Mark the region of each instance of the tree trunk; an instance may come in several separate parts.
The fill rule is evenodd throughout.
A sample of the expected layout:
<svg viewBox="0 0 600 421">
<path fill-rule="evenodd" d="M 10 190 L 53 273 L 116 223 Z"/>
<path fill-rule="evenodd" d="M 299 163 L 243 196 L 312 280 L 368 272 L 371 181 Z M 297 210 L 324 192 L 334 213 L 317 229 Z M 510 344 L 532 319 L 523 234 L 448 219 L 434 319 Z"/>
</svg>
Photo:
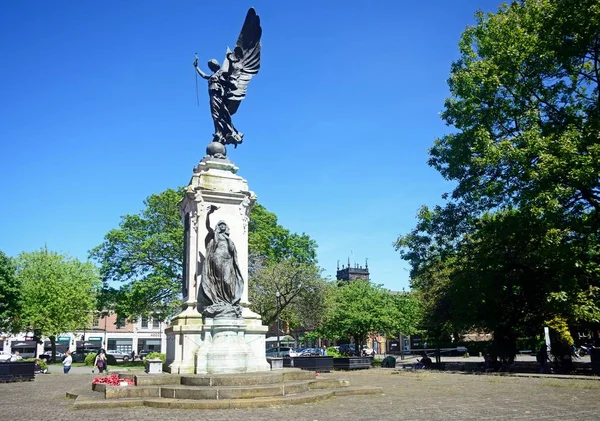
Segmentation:
<svg viewBox="0 0 600 421">
<path fill-rule="evenodd" d="M 53 335 L 49 337 L 51 344 L 51 359 L 52 361 L 56 361 L 56 336 Z"/>
</svg>

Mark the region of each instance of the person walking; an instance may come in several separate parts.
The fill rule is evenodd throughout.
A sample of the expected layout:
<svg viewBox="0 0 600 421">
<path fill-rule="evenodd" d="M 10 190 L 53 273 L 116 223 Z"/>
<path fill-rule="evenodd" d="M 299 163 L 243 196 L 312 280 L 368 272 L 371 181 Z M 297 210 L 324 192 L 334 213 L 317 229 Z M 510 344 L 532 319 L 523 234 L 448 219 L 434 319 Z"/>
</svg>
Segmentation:
<svg viewBox="0 0 600 421">
<path fill-rule="evenodd" d="M 68 374 L 71 368 L 72 362 L 72 358 L 70 350 L 67 350 L 65 354 L 65 357 L 62 362 L 63 366 L 63 370 L 64 374 Z"/>
<path fill-rule="evenodd" d="M 536 355 L 536 359 L 540 366 L 540 373 L 545 374 L 547 374 L 549 371 L 548 363 L 549 361 L 548 353 L 546 344 L 542 344 L 540 348 L 540 349 Z"/>
<path fill-rule="evenodd" d="M 94 365 L 98 368 L 100 374 L 103 374 L 106 369 L 107 371 L 107 360 L 105 352 L 102 348 L 97 355 L 95 359 Z"/>
</svg>

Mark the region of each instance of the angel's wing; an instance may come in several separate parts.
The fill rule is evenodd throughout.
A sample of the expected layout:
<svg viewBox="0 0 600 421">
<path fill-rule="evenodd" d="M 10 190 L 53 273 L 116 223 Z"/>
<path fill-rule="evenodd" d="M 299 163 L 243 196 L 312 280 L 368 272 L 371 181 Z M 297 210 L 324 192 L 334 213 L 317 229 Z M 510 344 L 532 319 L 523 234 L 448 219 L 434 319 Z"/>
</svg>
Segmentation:
<svg viewBox="0 0 600 421">
<path fill-rule="evenodd" d="M 229 74 L 230 87 L 226 94 L 226 105 L 231 115 L 235 114 L 241 101 L 245 98 L 248 84 L 254 75 L 258 73 L 260 66 L 260 60 L 261 46 L 260 41 L 262 33 L 262 29 L 260 25 L 260 19 L 253 8 L 249 8 L 247 15 L 233 52 L 228 49 L 223 68 L 224 72 Z"/>
</svg>

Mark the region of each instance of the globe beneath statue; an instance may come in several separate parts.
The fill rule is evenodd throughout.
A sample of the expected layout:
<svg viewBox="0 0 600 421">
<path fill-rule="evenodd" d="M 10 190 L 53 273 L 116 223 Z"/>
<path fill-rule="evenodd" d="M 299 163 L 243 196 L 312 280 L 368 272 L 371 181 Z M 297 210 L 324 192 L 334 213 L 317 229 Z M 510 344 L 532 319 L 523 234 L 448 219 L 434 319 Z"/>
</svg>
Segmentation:
<svg viewBox="0 0 600 421">
<path fill-rule="evenodd" d="M 221 143 L 212 141 L 207 147 L 206 150 L 207 155 L 212 157 L 219 158 L 225 158 L 226 156 L 226 146 Z"/>
</svg>

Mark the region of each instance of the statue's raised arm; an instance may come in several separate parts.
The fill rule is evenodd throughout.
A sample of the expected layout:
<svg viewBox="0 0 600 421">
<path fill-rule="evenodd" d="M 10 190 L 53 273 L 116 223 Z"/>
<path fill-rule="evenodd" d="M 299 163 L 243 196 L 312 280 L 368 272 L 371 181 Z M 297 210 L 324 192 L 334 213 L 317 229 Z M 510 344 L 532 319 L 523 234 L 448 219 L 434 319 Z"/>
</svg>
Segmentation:
<svg viewBox="0 0 600 421">
<path fill-rule="evenodd" d="M 261 45 L 260 41 L 262 33 L 262 29 L 260 25 L 260 19 L 253 8 L 249 8 L 243 26 L 233 51 L 227 49 L 226 56 L 222 68 L 214 58 L 208 62 L 208 66 L 213 73 L 212 75 L 206 75 L 197 67 L 197 60 L 193 63 L 199 75 L 208 80 L 211 111 L 215 129 L 212 142 L 218 142 L 224 145 L 231 144 L 237 147 L 243 140 L 243 134 L 234 127 L 230 117 L 237 112 L 240 103 L 245 97 L 248 85 L 253 76 L 258 73 L 260 66 Z"/>
</svg>

